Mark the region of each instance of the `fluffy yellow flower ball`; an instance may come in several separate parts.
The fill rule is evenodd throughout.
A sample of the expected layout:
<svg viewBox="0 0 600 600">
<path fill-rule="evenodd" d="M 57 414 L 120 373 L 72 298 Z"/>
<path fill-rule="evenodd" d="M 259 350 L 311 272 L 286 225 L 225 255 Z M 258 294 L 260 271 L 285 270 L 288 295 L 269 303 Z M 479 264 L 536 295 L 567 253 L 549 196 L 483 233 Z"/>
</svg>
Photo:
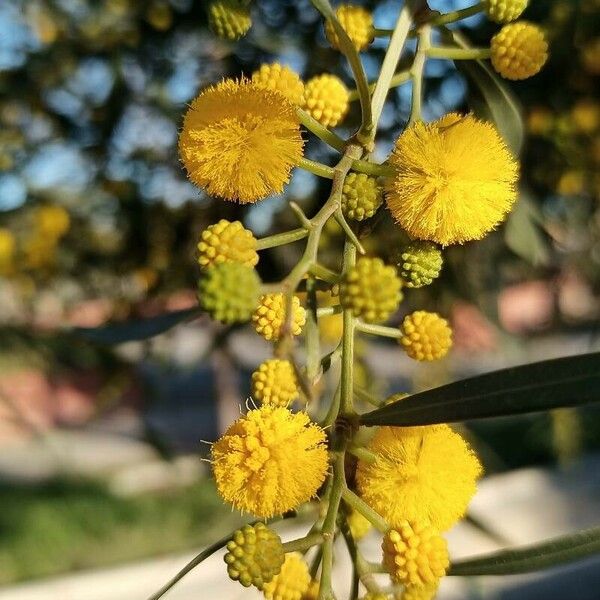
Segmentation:
<svg viewBox="0 0 600 600">
<path fill-rule="evenodd" d="M 386 196 L 387 205 L 396 221 L 415 239 L 429 240 L 445 245 L 479 239 L 497 226 L 511 209 L 516 198 L 516 184 L 518 176 L 518 165 L 492 124 L 477 119 L 470 115 L 464 116 L 452 113 L 432 123 L 416 123 L 404 131 L 397 141 L 389 163 L 397 170 L 388 185 Z"/>
<path fill-rule="evenodd" d="M 502 77 L 511 80 L 520 80 L 528 78 L 538 73 L 544 65 L 548 57 L 548 45 L 543 32 L 538 26 L 524 21 L 507 24 L 491 39 L 491 61 L 494 68 Z"/>
<path fill-rule="evenodd" d="M 449 566 L 449 559 L 446 541 L 435 529 L 426 525 L 404 521 L 395 528 L 388 531 L 384 537 L 382 545 L 384 566 L 390 574 L 393 581 L 400 584 L 420 586 L 434 583 L 444 576 Z"/>
<path fill-rule="evenodd" d="M 206 89 L 192 102 L 184 118 L 183 128 L 179 140 L 179 152 L 191 181 L 212 195 L 243 203 L 254 202 L 273 193 L 280 193 L 290 177 L 291 169 L 302 159 L 304 143 L 300 133 L 300 123 L 294 107 L 281 93 L 255 86 L 247 80 L 236 81 L 229 79 Z"/>
<path fill-rule="evenodd" d="M 252 81 L 256 86 L 268 89 L 282 93 L 293 105 L 301 105 L 304 91 L 304 85 L 298 74 L 288 67 L 277 63 L 272 64 L 262 64 L 259 69 L 252 73 Z"/>
<path fill-rule="evenodd" d="M 439 586 L 439 582 L 435 582 L 424 586 L 410 585 L 404 587 L 402 594 L 399 598 L 399 600 L 433 600 L 437 593 Z"/>
<path fill-rule="evenodd" d="M 251 231 L 244 228 L 241 222 L 237 221 L 231 222 L 223 219 L 218 222 L 209 226 L 202 232 L 198 246 L 198 262 L 201 268 L 205 268 L 225 262 L 239 262 L 251 267 L 256 265 L 259 259 L 256 249 L 257 241 Z"/>
<path fill-rule="evenodd" d="M 482 467 L 477 457 L 464 439 L 447 425 L 417 427 L 380 427 L 367 447 L 377 457 L 374 463 L 359 460 L 356 475 L 357 486 L 360 496 L 394 527 L 406 520 L 430 525 L 439 531 L 448 530 L 464 515 L 468 504 L 476 490 L 476 483 L 482 472 Z"/>
<path fill-rule="evenodd" d="M 242 512 L 248 512 L 262 518 L 278 515 L 295 508 L 313 497 L 325 479 L 328 462 L 325 431 L 311 421 L 306 413 L 293 413 L 286 408 L 267 405 L 250 411 L 232 424 L 221 438 L 211 446 L 212 466 L 218 490 L 223 499 Z"/>
<path fill-rule="evenodd" d="M 343 82 L 336 76 L 329 74 L 323 74 L 312 78 L 306 83 L 304 93 L 303 108 L 315 119 L 321 123 L 324 127 L 334 127 L 343 121 L 348 111 L 349 107 L 349 93 Z"/>
<path fill-rule="evenodd" d="M 339 6 L 336 12 L 336 16 L 342 27 L 352 42 L 357 51 L 361 51 L 368 47 L 374 38 L 373 21 L 371 13 L 362 7 L 354 5 L 344 4 Z M 339 38 L 332 23 L 328 21 L 325 26 L 325 33 L 332 47 L 340 50 Z"/>
<path fill-rule="evenodd" d="M 264 404 L 268 404 L 278 406 L 286 406 L 298 398 L 299 392 L 297 378 L 292 364 L 288 360 L 270 359 L 262 363 L 255 372 L 251 375 L 252 385 L 252 397 Z"/>
<path fill-rule="evenodd" d="M 280 335 L 280 331 L 285 321 L 285 306 L 286 300 L 283 293 L 271 293 L 262 296 L 257 307 L 252 316 L 252 321 L 256 331 L 268 341 L 277 341 Z M 294 296 L 292 302 L 292 335 L 296 336 L 300 334 L 306 322 L 306 311 L 301 305 L 298 297 Z"/>
<path fill-rule="evenodd" d="M 280 573 L 270 582 L 264 585 L 263 591 L 264 595 L 267 600 L 302 600 L 304 595 L 308 590 L 311 580 L 308 567 L 301 554 L 297 553 L 287 553 Z"/>
<path fill-rule="evenodd" d="M 444 357 L 452 346 L 452 331 L 447 321 L 437 314 L 424 311 L 415 311 L 405 317 L 401 327 L 402 335 L 400 341 L 409 357 L 419 361 L 433 361 Z"/>
<path fill-rule="evenodd" d="M 488 16 L 491 20 L 497 23 L 507 23 L 515 20 L 520 16 L 527 6 L 529 0 L 485 0 L 485 9 Z"/>
<path fill-rule="evenodd" d="M 14 236 L 11 231 L 5 228 L 0 228 L 0 275 L 5 276 L 12 272 L 13 267 L 13 263 L 16 247 L 16 241 Z"/>
</svg>

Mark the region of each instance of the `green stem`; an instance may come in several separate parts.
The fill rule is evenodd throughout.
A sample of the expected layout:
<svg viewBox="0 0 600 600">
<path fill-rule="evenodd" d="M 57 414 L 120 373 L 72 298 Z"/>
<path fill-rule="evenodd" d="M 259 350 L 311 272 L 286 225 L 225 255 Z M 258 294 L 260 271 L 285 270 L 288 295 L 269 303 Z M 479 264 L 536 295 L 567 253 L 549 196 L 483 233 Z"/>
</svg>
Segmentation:
<svg viewBox="0 0 600 600">
<path fill-rule="evenodd" d="M 344 232 L 347 238 L 356 248 L 359 253 L 363 255 L 365 254 L 365 250 L 358 238 L 354 232 L 349 225 L 344 216 L 340 207 L 334 214 L 335 219 L 340 226 Z"/>
<path fill-rule="evenodd" d="M 314 264 L 309 267 L 309 272 L 316 277 L 326 282 L 334 284 L 339 282 L 341 275 L 317 263 Z M 317 312 L 318 316 L 322 314 L 319 309 Z"/>
<path fill-rule="evenodd" d="M 365 517 L 376 529 L 382 533 L 386 533 L 390 528 L 387 522 L 375 511 L 360 498 L 346 487 L 343 491 L 342 496 L 345 503 Z"/>
<path fill-rule="evenodd" d="M 354 390 L 355 395 L 361 400 L 370 404 L 378 408 L 382 406 L 382 403 L 368 392 L 362 388 L 355 385 Z"/>
<path fill-rule="evenodd" d="M 317 308 L 316 281 L 314 276 L 310 276 L 307 281 L 307 319 L 305 327 L 306 353 L 306 375 L 311 384 L 315 381 L 320 371 L 321 364 L 320 363 L 320 339 L 317 318 Z"/>
<path fill-rule="evenodd" d="M 414 60 L 410 71 L 410 75 L 413 85 L 411 103 L 411 112 L 409 121 L 409 125 L 421 119 L 423 92 L 423 78 L 425 62 L 426 62 L 427 52 L 430 47 L 431 37 L 431 30 L 429 26 L 425 25 L 420 29 L 418 43 Z"/>
<path fill-rule="evenodd" d="M 309 231 L 303 228 L 299 228 L 286 232 L 273 235 L 257 240 L 257 244 L 256 248 L 258 251 L 289 244 L 302 239 L 308 236 Z"/>
<path fill-rule="evenodd" d="M 348 452 L 364 462 L 372 464 L 376 461 L 376 455 L 370 451 L 363 447 L 355 446 L 351 445 L 348 449 Z"/>
<path fill-rule="evenodd" d="M 389 89 L 399 86 L 409 81 L 410 77 L 409 71 L 408 69 L 397 72 L 390 80 Z M 357 100 L 359 96 L 357 90 L 351 90 L 349 94 L 349 99 L 351 102 Z M 375 89 L 376 82 L 374 82 L 368 85 L 371 91 Z"/>
<path fill-rule="evenodd" d="M 332 179 L 334 174 L 334 170 L 333 168 L 318 162 L 302 157 L 299 162 L 297 166 L 320 177 Z"/>
<path fill-rule="evenodd" d="M 353 377 L 354 355 L 354 338 L 355 318 L 351 309 L 345 309 L 343 313 L 342 361 L 341 368 L 340 395 L 340 413 L 343 415 L 353 415 Z M 356 248 L 350 241 L 346 240 L 344 247 L 344 255 L 343 274 L 346 274 L 350 269 L 354 267 L 356 259 Z"/>
<path fill-rule="evenodd" d="M 334 306 L 322 307 L 317 309 L 317 317 L 331 316 L 332 315 L 341 313 L 342 309 L 341 305 L 336 305 Z"/>
<path fill-rule="evenodd" d="M 491 50 L 488 48 L 459 48 L 451 46 L 433 46 L 427 52 L 427 56 L 431 58 L 447 59 L 452 60 L 481 60 L 490 58 L 491 54 Z"/>
<path fill-rule="evenodd" d="M 351 67 L 360 98 L 361 108 L 361 127 L 356 137 L 359 142 L 364 138 L 370 138 L 370 132 L 373 120 L 371 113 L 371 100 L 367 78 L 359 55 L 353 43 L 345 30 L 338 20 L 329 0 L 311 0 L 313 5 L 319 10 L 326 20 L 330 22 L 334 29 L 338 39 L 340 49 L 347 59 Z"/>
<path fill-rule="evenodd" d="M 300 119 L 300 121 L 306 128 L 323 141 L 333 148 L 341 152 L 345 149 L 346 143 L 342 138 L 322 125 L 307 112 L 297 107 L 297 113 Z"/>
<path fill-rule="evenodd" d="M 485 8 L 485 2 L 480 2 L 477 4 L 466 8 L 435 16 L 426 22 L 426 24 L 434 27 L 449 24 L 461 20 L 479 13 Z"/>
<path fill-rule="evenodd" d="M 303 552 L 314 546 L 322 543 L 324 539 L 323 534 L 315 532 L 301 538 L 283 543 L 283 548 L 285 553 L 294 552 Z"/>
<path fill-rule="evenodd" d="M 344 451 L 341 449 L 334 453 L 335 458 L 333 464 L 332 485 L 328 508 L 323 525 L 322 532 L 324 540 L 322 547 L 322 554 L 320 587 L 318 600 L 335 600 L 335 596 L 332 588 L 332 574 L 333 560 L 334 540 L 338 513 L 343 491 L 345 487 L 345 474 Z"/>
<path fill-rule="evenodd" d="M 359 173 L 365 173 L 365 174 L 377 177 L 381 176 L 386 177 L 392 176 L 395 172 L 393 168 L 388 165 L 372 163 L 365 160 L 355 160 L 352 165 L 352 170 Z"/>
<path fill-rule="evenodd" d="M 393 34 L 394 30 L 392 29 L 373 28 L 373 36 L 376 37 L 389 37 Z"/>
<path fill-rule="evenodd" d="M 397 339 L 400 339 L 403 335 L 402 331 L 398 328 L 396 328 L 366 323 L 358 321 L 356 324 L 356 330 L 364 333 Z"/>
<path fill-rule="evenodd" d="M 320 424 L 322 428 L 327 428 L 332 426 L 336 419 L 339 411 L 341 394 L 340 391 L 340 386 L 339 384 L 334 394 L 326 416 Z"/>
<path fill-rule="evenodd" d="M 371 107 L 372 118 L 371 125 L 371 132 L 372 140 L 374 139 L 379 119 L 390 87 L 390 83 L 393 76 L 409 32 L 412 19 L 409 7 L 405 5 L 401 11 L 389 43 L 375 87 L 372 98 Z"/>
</svg>

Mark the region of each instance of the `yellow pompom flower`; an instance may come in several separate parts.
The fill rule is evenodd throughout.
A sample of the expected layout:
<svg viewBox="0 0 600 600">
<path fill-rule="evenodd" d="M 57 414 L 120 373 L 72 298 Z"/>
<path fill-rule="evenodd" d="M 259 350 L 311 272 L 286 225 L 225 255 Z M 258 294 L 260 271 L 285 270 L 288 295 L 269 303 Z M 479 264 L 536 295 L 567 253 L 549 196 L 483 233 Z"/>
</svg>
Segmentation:
<svg viewBox="0 0 600 600">
<path fill-rule="evenodd" d="M 301 600 L 308 589 L 311 581 L 308 567 L 301 554 L 295 552 L 286 554 L 285 561 L 279 574 L 270 582 L 266 584 L 263 589 L 264 596 L 268 600 Z"/>
<path fill-rule="evenodd" d="M 402 298 L 401 287 L 401 281 L 393 266 L 385 265 L 381 259 L 362 257 L 356 263 L 345 275 L 340 285 L 340 302 L 345 309 L 350 309 L 355 316 L 361 318 L 368 323 L 374 323 L 386 321 L 392 313 L 396 311 Z"/>
<path fill-rule="evenodd" d="M 448 530 L 464 515 L 468 504 L 476 490 L 476 483 L 482 472 L 482 467 L 477 457 L 464 439 L 447 425 L 415 427 L 380 427 L 366 447 L 377 458 L 373 463 L 359 460 L 356 473 L 357 488 L 361 497 L 394 527 L 406 520 L 430 525 L 439 531 Z"/>
<path fill-rule="evenodd" d="M 70 227 L 70 218 L 69 214 L 63 207 L 55 205 L 38 206 L 33 213 L 35 227 L 38 235 L 53 240 L 58 240 L 66 234 Z"/>
<path fill-rule="evenodd" d="M 347 516 L 347 522 L 351 533 L 354 539 L 358 541 L 365 537 L 372 527 L 371 522 L 359 512 L 355 510 L 351 510 Z"/>
<path fill-rule="evenodd" d="M 237 221 L 231 222 L 223 219 L 218 222 L 209 226 L 202 232 L 198 246 L 198 262 L 201 268 L 205 268 L 225 262 L 237 262 L 252 267 L 256 265 L 259 257 L 256 251 L 257 241 L 252 232 L 244 228 L 241 222 Z"/>
<path fill-rule="evenodd" d="M 5 276 L 12 272 L 15 252 L 16 248 L 16 241 L 14 236 L 11 231 L 5 228 L 0 228 L 0 275 Z"/>
<path fill-rule="evenodd" d="M 214 0 L 209 4 L 208 11 L 208 15 L 209 25 L 212 31 L 219 37 L 233 41 L 237 40 L 245 35 L 250 28 L 252 24 L 250 13 L 247 7 L 243 6 L 239 0 Z"/>
<path fill-rule="evenodd" d="M 383 191 L 376 178 L 360 173 L 349 173 L 345 178 L 342 191 L 341 203 L 344 216 L 349 219 L 360 221 L 373 216 L 383 201 Z"/>
<path fill-rule="evenodd" d="M 405 317 L 401 327 L 402 335 L 400 341 L 409 357 L 419 361 L 433 361 L 444 357 L 452 346 L 452 331 L 447 321 L 437 314 L 424 311 L 415 311 Z"/>
<path fill-rule="evenodd" d="M 343 82 L 336 76 L 329 74 L 322 74 L 312 78 L 306 83 L 304 93 L 303 108 L 325 127 L 334 127 L 343 121 L 348 111 L 349 107 L 349 93 Z"/>
<path fill-rule="evenodd" d="M 497 23 L 508 23 L 515 20 L 521 15 L 527 6 L 529 0 L 485 0 L 485 9 L 489 19 Z"/>
<path fill-rule="evenodd" d="M 317 425 L 311 422 L 306 412 L 293 413 L 286 408 L 266 405 L 250 411 L 232 424 L 225 433 L 211 448 L 212 465 L 218 491 L 223 499 L 242 512 L 248 512 L 262 518 L 269 518 L 295 508 L 313 497 L 325 479 L 328 463 L 325 432 Z"/>
<path fill-rule="evenodd" d="M 209 194 L 244 203 L 254 202 L 273 193 L 280 193 L 290 177 L 291 170 L 303 156 L 303 141 L 300 132 L 300 123 L 294 107 L 282 94 L 268 89 L 257 87 L 247 80 L 236 81 L 228 79 L 203 91 L 191 104 L 184 118 L 183 128 L 179 140 L 179 152 L 191 181 Z"/>
<path fill-rule="evenodd" d="M 336 11 L 336 16 L 340 24 L 352 42 L 357 51 L 361 51 L 368 47 L 374 38 L 373 18 L 370 12 L 360 6 L 344 4 L 338 7 Z M 326 36 L 333 48 L 340 49 L 339 38 L 332 23 L 328 21 L 325 26 L 325 30 Z"/>
<path fill-rule="evenodd" d="M 288 67 L 277 63 L 271 64 L 262 64 L 259 69 L 252 73 L 252 83 L 259 87 L 268 89 L 282 93 L 293 105 L 301 105 L 304 91 L 304 85 L 298 74 Z"/>
<path fill-rule="evenodd" d="M 286 300 L 283 293 L 272 293 L 263 295 L 260 299 L 259 304 L 252 316 L 252 321 L 256 331 L 268 341 L 275 341 L 279 339 L 281 328 L 285 321 L 285 306 Z M 306 322 L 306 311 L 301 305 L 298 297 L 294 296 L 292 302 L 292 335 L 296 336 L 300 334 Z"/>
<path fill-rule="evenodd" d="M 544 65 L 548 57 L 548 45 L 543 32 L 538 26 L 524 21 L 518 21 L 504 26 L 491 40 L 491 61 L 494 68 L 502 77 L 511 80 L 520 80 L 528 78 L 538 73 Z"/>
<path fill-rule="evenodd" d="M 576 129 L 580 132 L 588 134 L 592 133 L 600 127 L 600 103 L 590 98 L 586 98 L 578 101 L 571 110 L 571 119 Z"/>
<path fill-rule="evenodd" d="M 265 404 L 277 406 L 286 406 L 298 398 L 299 392 L 297 378 L 292 364 L 288 360 L 270 359 L 262 363 L 255 372 L 251 375 L 252 385 L 252 394 L 253 398 Z"/>
<path fill-rule="evenodd" d="M 388 207 L 396 221 L 415 239 L 429 240 L 445 245 L 479 239 L 498 225 L 510 210 L 516 198 L 516 183 L 518 176 L 518 164 L 512 156 L 493 125 L 477 119 L 471 115 L 464 116 L 452 113 L 432 123 L 416 123 L 404 131 L 397 141 L 389 161 L 396 171 L 389 184 L 386 197 Z"/>
<path fill-rule="evenodd" d="M 405 586 L 399 600 L 433 600 L 437 593 L 439 586 L 439 582 L 435 582 L 424 586 L 412 586 L 414 585 Z"/>
<path fill-rule="evenodd" d="M 404 585 L 410 585 L 421 586 L 434 583 L 444 576 L 449 566 L 449 559 L 446 541 L 432 526 L 404 521 L 385 534 L 382 545 L 383 555 L 383 564 L 394 582 Z"/>
<path fill-rule="evenodd" d="M 284 562 L 285 553 L 279 535 L 262 523 L 258 523 L 254 525 L 248 524 L 233 533 L 231 540 L 226 545 L 227 552 L 224 557 L 229 577 L 234 581 L 238 581 L 245 587 L 253 585 L 261 591 L 265 583 L 269 582 L 279 573 Z"/>
</svg>

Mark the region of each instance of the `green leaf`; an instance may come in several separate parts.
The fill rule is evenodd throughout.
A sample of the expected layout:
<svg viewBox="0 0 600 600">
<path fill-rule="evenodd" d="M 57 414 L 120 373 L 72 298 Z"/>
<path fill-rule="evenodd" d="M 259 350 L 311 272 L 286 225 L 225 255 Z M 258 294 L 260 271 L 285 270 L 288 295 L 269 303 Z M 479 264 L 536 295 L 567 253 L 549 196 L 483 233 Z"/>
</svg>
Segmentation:
<svg viewBox="0 0 600 600">
<path fill-rule="evenodd" d="M 524 140 L 524 128 L 520 103 L 512 91 L 496 73 L 482 60 L 456 61 L 457 69 L 465 75 L 469 84 L 469 95 L 468 102 L 474 113 L 481 118 L 493 122 L 509 147 L 517 157 L 520 154 Z M 445 38 L 461 48 L 470 48 L 471 45 L 468 40 L 462 33 L 444 28 Z"/>
<path fill-rule="evenodd" d="M 505 230 L 505 240 L 508 247 L 516 254 L 535 266 L 544 266 L 550 263 L 550 252 L 548 244 L 544 235 L 538 224 L 541 220 L 538 210 L 528 194 L 522 192 L 518 201 L 508 218 Z"/>
<path fill-rule="evenodd" d="M 515 549 L 504 550 L 479 557 L 453 562 L 448 575 L 465 576 L 496 575 L 508 575 L 535 571 L 571 562 L 600 553 L 600 528 L 592 528 L 537 544 Z"/>
<path fill-rule="evenodd" d="M 182 322 L 197 317 L 200 313 L 200 308 L 192 308 L 167 313 L 154 317 L 112 324 L 94 328 L 72 328 L 66 332 L 95 343 L 111 345 L 132 341 L 138 341 L 150 338 L 165 332 Z"/>
<path fill-rule="evenodd" d="M 551 360 L 505 369 L 466 379 L 413 395 L 403 400 L 362 415 L 359 422 L 364 425 L 414 426 L 511 415 L 542 411 L 560 407 L 576 406 L 600 400 L 600 352 Z"/>
</svg>

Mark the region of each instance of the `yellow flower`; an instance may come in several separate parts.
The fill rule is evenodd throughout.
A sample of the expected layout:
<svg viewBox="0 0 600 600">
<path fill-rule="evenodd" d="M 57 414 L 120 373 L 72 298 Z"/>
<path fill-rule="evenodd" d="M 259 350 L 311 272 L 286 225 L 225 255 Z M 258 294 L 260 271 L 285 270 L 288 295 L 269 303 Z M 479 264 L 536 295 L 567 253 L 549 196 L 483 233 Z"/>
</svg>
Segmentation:
<svg viewBox="0 0 600 600">
<path fill-rule="evenodd" d="M 516 198 L 516 183 L 518 176 L 518 165 L 492 124 L 478 120 L 471 115 L 463 116 L 452 113 L 430 124 L 417 123 L 405 130 L 396 143 L 390 161 L 397 173 L 392 177 L 386 196 L 387 204 L 396 221 L 414 238 L 433 241 L 445 245 L 479 239 L 498 225 L 510 210 Z"/>
<path fill-rule="evenodd" d="M 252 74 L 252 81 L 254 85 L 282 93 L 293 105 L 301 105 L 304 91 L 304 85 L 298 74 L 288 67 L 277 63 L 271 64 L 262 64 L 259 69 Z"/>
<path fill-rule="evenodd" d="M 359 512 L 355 510 L 351 510 L 347 516 L 347 522 L 352 535 L 355 540 L 360 540 L 365 537 L 372 527 L 371 522 Z"/>
<path fill-rule="evenodd" d="M 208 226 L 202 233 L 197 247 L 199 252 L 198 261 L 200 267 L 205 268 L 225 262 L 239 262 L 251 267 L 256 265 L 259 259 L 256 249 L 257 241 L 252 232 L 244 228 L 241 222 L 237 221 L 231 222 L 223 219 L 216 223 Z"/>
<path fill-rule="evenodd" d="M 433 600 L 438 590 L 439 582 L 435 582 L 424 586 L 416 586 L 410 585 L 405 587 L 399 600 Z"/>
<path fill-rule="evenodd" d="M 529 132 L 533 135 L 543 135 L 548 133 L 551 129 L 553 125 L 554 117 L 551 110 L 542 106 L 536 106 L 531 109 L 527 118 L 527 127 Z"/>
<path fill-rule="evenodd" d="M 507 23 L 516 19 L 520 16 L 527 6 L 529 0 L 485 0 L 485 9 L 488 16 L 491 20 L 497 23 Z"/>
<path fill-rule="evenodd" d="M 280 537 L 263 523 L 258 523 L 254 525 L 248 524 L 233 533 L 231 540 L 226 544 L 227 552 L 224 557 L 229 577 L 234 581 L 238 581 L 245 587 L 253 585 L 260 590 L 279 573 L 284 562 L 284 550 Z"/>
<path fill-rule="evenodd" d="M 380 427 L 369 443 L 367 448 L 376 455 L 376 460 L 372 463 L 359 460 L 356 475 L 358 491 L 363 499 L 394 527 L 406 520 L 430 525 L 440 531 L 448 530 L 464 515 L 468 504 L 476 489 L 476 482 L 483 471 L 479 460 L 464 439 L 447 425 L 417 427 Z"/>
<path fill-rule="evenodd" d="M 381 204 L 383 199 L 383 191 L 376 178 L 360 173 L 349 173 L 346 177 L 343 185 L 341 203 L 344 216 L 349 219 L 360 221 L 373 216 Z"/>
<path fill-rule="evenodd" d="M 361 51 L 368 47 L 374 38 L 373 21 L 371 13 L 360 6 L 345 4 L 338 6 L 336 12 L 336 16 L 342 27 L 352 42 L 357 51 Z M 331 22 L 327 21 L 325 27 L 325 33 L 332 47 L 340 50 L 339 38 Z"/>
<path fill-rule="evenodd" d="M 264 585 L 263 591 L 264 595 L 267 600 L 302 600 L 303 596 L 307 591 L 311 580 L 307 564 L 304 561 L 301 554 L 295 552 L 286 554 L 285 561 L 280 573 L 270 582 Z"/>
<path fill-rule="evenodd" d="M 304 143 L 301 136 L 299 120 L 293 105 L 281 94 L 271 90 L 257 87 L 247 80 L 236 81 L 229 79 L 206 89 L 192 102 L 184 118 L 183 128 L 179 140 L 179 152 L 191 181 L 211 194 L 242 203 L 254 202 L 273 193 L 280 193 L 290 177 L 291 170 L 302 158 Z"/>
<path fill-rule="evenodd" d="M 385 265 L 381 259 L 362 257 L 357 261 L 355 266 L 348 270 L 340 286 L 340 300 L 343 307 L 351 310 L 354 316 L 362 318 L 366 323 L 374 323 L 386 321 L 397 309 L 402 298 L 401 287 L 401 282 L 394 267 L 390 265 Z"/>
<path fill-rule="evenodd" d="M 219 37 L 233 41 L 237 40 L 245 35 L 250 28 L 252 24 L 250 13 L 247 7 L 243 6 L 239 0 L 215 0 L 208 6 L 208 11 L 209 25 L 212 31 Z"/>
<path fill-rule="evenodd" d="M 34 225 L 39 236 L 49 238 L 54 241 L 58 240 L 66 234 L 70 227 L 70 220 L 69 213 L 63 207 L 55 205 L 38 206 L 33 214 L 34 220 Z"/>
<path fill-rule="evenodd" d="M 5 228 L 0 228 L 0 275 L 5 276 L 11 273 L 13 269 L 13 265 L 16 243 L 14 236 L 11 231 Z"/>
<path fill-rule="evenodd" d="M 286 406 L 298 398 L 299 392 L 297 378 L 292 364 L 288 360 L 270 359 L 262 363 L 252 375 L 252 394 L 253 398 L 265 404 L 280 406 Z"/>
<path fill-rule="evenodd" d="M 312 78 L 306 83 L 304 95 L 303 108 L 325 127 L 334 127 L 340 123 L 345 117 L 349 108 L 349 92 L 343 83 L 338 77 L 328 74 L 323 74 Z"/>
<path fill-rule="evenodd" d="M 444 357 L 452 346 L 452 332 L 446 320 L 441 317 L 436 313 L 432 313 L 425 311 L 415 311 L 405 317 L 401 327 L 403 335 L 399 340 L 409 357 L 419 361 L 433 361 Z"/>
<path fill-rule="evenodd" d="M 592 133 L 597 130 L 600 125 L 600 104 L 592 99 L 588 98 L 580 100 L 576 103 L 571 112 L 571 118 L 577 130 L 583 133 Z"/>
<path fill-rule="evenodd" d="M 281 328 L 285 321 L 285 304 L 286 300 L 283 293 L 264 294 L 260 299 L 259 304 L 252 316 L 252 321 L 256 331 L 268 341 L 275 341 L 279 339 Z M 298 297 L 294 296 L 292 302 L 292 335 L 296 336 L 300 334 L 306 322 L 306 311 L 301 305 Z"/>
<path fill-rule="evenodd" d="M 325 431 L 311 421 L 306 413 L 293 413 L 286 408 L 267 406 L 250 411 L 232 424 L 225 433 L 212 447 L 212 465 L 218 490 L 223 499 L 242 512 L 248 512 L 262 518 L 267 518 L 293 509 L 312 498 L 325 479 L 328 462 Z"/>
<path fill-rule="evenodd" d="M 444 576 L 449 566 L 449 560 L 446 540 L 431 526 L 403 521 L 394 529 L 389 530 L 384 537 L 382 545 L 384 566 L 390 574 L 393 581 L 405 585 L 421 586 L 434 583 Z"/>
<path fill-rule="evenodd" d="M 538 73 L 544 65 L 548 57 L 548 45 L 542 30 L 537 26 L 524 21 L 518 21 L 504 26 L 491 40 L 491 61 L 494 68 L 502 77 L 511 80 L 520 80 L 528 78 Z"/>
</svg>

